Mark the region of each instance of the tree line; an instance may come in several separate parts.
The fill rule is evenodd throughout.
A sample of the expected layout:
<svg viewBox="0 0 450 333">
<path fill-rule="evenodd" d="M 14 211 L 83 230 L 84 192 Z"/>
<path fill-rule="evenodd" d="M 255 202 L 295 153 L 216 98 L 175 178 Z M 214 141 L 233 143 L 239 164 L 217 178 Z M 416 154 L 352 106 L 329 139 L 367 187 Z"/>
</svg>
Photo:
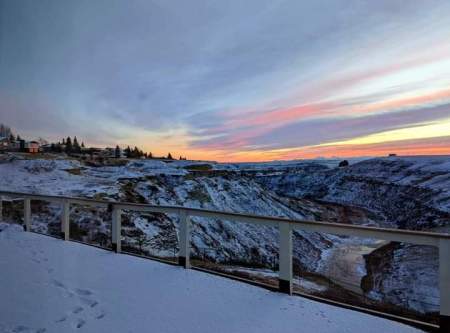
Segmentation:
<svg viewBox="0 0 450 333">
<path fill-rule="evenodd" d="M 130 146 L 127 146 L 123 151 L 126 158 L 143 158 L 150 159 L 155 158 L 151 152 L 142 152 L 144 151 L 135 146 L 133 150 Z M 117 158 L 121 157 L 121 148 L 117 145 L 115 149 L 115 157 Z M 171 160 L 175 160 L 175 159 L 169 151 L 167 157 L 161 157 Z M 185 160 L 188 158 L 180 156 L 178 160 Z"/>
<path fill-rule="evenodd" d="M 47 146 L 46 150 L 55 153 L 78 154 L 92 154 L 97 148 L 86 148 L 84 142 L 78 140 L 77 136 L 74 136 L 73 139 L 69 136 L 55 143 L 51 143 L 49 147 Z M 174 160 L 176 160 L 169 151 L 168 156 L 156 157 L 150 152 L 145 152 L 136 146 L 132 149 L 129 145 L 123 150 L 117 145 L 113 151 L 114 157 L 119 158 L 125 157 L 126 158 L 147 158 L 145 159 L 160 158 Z M 10 127 L 0 123 L 0 138 L 7 138 L 12 143 L 20 141 L 23 139 L 18 135 L 14 135 Z M 187 158 L 179 155 L 179 160 L 186 160 Z"/>
<path fill-rule="evenodd" d="M 82 153 L 82 151 L 85 147 L 84 142 L 79 143 L 79 142 L 76 136 L 75 136 L 72 141 L 71 137 L 64 138 L 60 141 L 56 143 L 51 143 L 49 151 L 57 153 L 60 153 L 64 152 L 68 154 L 73 154 Z"/>
<path fill-rule="evenodd" d="M 68 154 L 91 154 L 95 148 L 86 148 L 84 142 L 79 143 L 79 141 L 76 136 L 72 139 L 71 137 L 64 138 L 60 141 L 56 143 L 52 143 L 50 146 L 50 152 L 60 153 L 64 152 Z M 133 149 L 129 146 L 123 150 L 117 145 L 114 150 L 114 158 L 121 158 L 123 157 L 128 158 L 134 158 L 138 159 L 141 158 L 150 159 L 155 158 L 151 152 L 145 152 L 141 149 L 136 146 Z M 166 158 L 172 160 L 176 160 L 169 151 L 167 157 L 159 157 L 162 158 Z M 180 156 L 179 159 L 181 160 L 185 160 L 188 158 Z"/>
<path fill-rule="evenodd" d="M 0 123 L 0 138 L 6 138 L 11 142 L 21 141 L 22 139 L 20 136 L 20 135 L 15 136 L 10 127 L 2 123 Z"/>
</svg>

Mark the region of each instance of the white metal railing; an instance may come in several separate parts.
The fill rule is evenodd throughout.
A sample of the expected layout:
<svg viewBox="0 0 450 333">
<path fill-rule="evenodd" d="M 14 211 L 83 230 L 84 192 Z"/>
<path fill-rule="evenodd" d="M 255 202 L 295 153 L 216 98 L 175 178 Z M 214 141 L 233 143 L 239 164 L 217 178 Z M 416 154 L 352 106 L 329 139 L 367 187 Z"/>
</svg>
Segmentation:
<svg viewBox="0 0 450 333">
<path fill-rule="evenodd" d="M 293 254 L 292 231 L 298 229 L 311 232 L 319 232 L 340 235 L 400 242 L 422 245 L 436 246 L 439 250 L 439 277 L 440 299 L 440 328 L 445 332 L 450 332 L 450 234 L 382 228 L 312 221 L 296 220 L 291 220 L 283 218 L 224 212 L 174 206 L 158 206 L 143 204 L 116 202 L 79 198 L 0 191 L 0 220 L 2 215 L 2 197 L 24 199 L 24 227 L 26 231 L 31 231 L 31 200 L 39 200 L 60 203 L 62 207 L 61 228 L 61 237 L 68 241 L 70 237 L 70 230 L 69 217 L 71 204 L 77 204 L 108 208 L 112 213 L 112 243 L 114 252 L 121 252 L 121 216 L 123 211 L 154 212 L 180 215 L 180 224 L 178 237 L 180 249 L 178 259 L 179 264 L 186 268 L 190 268 L 190 216 L 211 218 L 278 227 L 280 233 L 279 242 L 279 291 L 291 294 L 293 285 L 293 269 L 292 260 Z"/>
</svg>

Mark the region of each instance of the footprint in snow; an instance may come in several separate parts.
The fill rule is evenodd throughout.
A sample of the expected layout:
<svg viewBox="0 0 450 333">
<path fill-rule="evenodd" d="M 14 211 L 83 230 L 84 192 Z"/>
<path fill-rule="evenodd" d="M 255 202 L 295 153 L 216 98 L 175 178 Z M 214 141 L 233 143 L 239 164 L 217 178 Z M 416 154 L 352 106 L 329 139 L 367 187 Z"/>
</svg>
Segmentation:
<svg viewBox="0 0 450 333">
<path fill-rule="evenodd" d="M 86 298 L 82 298 L 80 299 L 82 303 L 92 308 L 96 307 L 98 305 L 98 301 Z"/>
<path fill-rule="evenodd" d="M 76 307 L 72 312 L 72 313 L 77 314 L 83 311 L 85 309 L 82 307 Z"/>
<path fill-rule="evenodd" d="M 59 319 L 54 322 L 56 323 L 61 323 L 66 321 L 67 320 L 67 316 L 64 316 Z"/>
<path fill-rule="evenodd" d="M 86 321 L 80 318 L 78 319 L 77 319 L 74 325 L 76 329 L 77 328 L 78 329 L 82 327 L 86 324 Z"/>
<path fill-rule="evenodd" d="M 74 305 L 76 306 L 68 313 L 59 319 L 54 322 L 60 324 L 69 319 L 72 315 L 83 317 L 76 318 L 72 325 L 75 328 L 81 328 L 87 324 L 87 318 L 90 317 L 99 320 L 105 317 L 106 313 L 100 309 L 99 311 L 95 311 L 94 308 L 96 309 L 100 302 L 92 298 L 94 294 L 93 292 L 87 289 L 76 288 L 74 289 L 69 288 L 61 282 L 55 279 L 51 280 L 51 284 L 58 288 L 62 289 L 68 297 L 75 299 L 75 295 L 78 303 Z"/>
<path fill-rule="evenodd" d="M 21 325 L 14 327 L 11 332 L 16 333 L 43 333 L 47 331 L 46 328 L 34 329 Z"/>
<path fill-rule="evenodd" d="M 57 287 L 61 288 L 66 289 L 65 285 L 61 282 L 57 280 L 53 279 L 55 280 L 52 280 L 52 284 L 56 286 Z"/>
<path fill-rule="evenodd" d="M 106 313 L 102 312 L 101 313 L 95 316 L 95 319 L 99 320 L 105 317 L 106 315 Z"/>
<path fill-rule="evenodd" d="M 88 290 L 84 289 L 75 289 L 75 291 L 78 295 L 83 296 L 88 296 L 92 295 L 92 292 Z"/>
</svg>

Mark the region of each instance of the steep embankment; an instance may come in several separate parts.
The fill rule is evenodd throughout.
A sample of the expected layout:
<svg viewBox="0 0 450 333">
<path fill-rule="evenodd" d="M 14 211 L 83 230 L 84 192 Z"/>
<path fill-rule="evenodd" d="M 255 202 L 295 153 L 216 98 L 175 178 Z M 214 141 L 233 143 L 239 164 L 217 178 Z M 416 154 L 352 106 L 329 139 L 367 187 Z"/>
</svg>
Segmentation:
<svg viewBox="0 0 450 333">
<path fill-rule="evenodd" d="M 416 230 L 450 230 L 450 157 L 409 157 L 407 158 L 381 158 L 366 160 L 345 168 L 321 169 L 311 172 L 311 167 L 307 172 L 303 170 L 287 174 L 261 175 L 256 179 L 262 185 L 280 195 L 296 198 L 300 197 L 360 207 L 368 210 L 375 224 L 380 226 Z M 363 289 L 370 298 L 415 309 L 424 312 L 438 311 L 439 301 L 437 271 L 438 259 L 436 249 L 426 247 L 403 244 L 389 244 L 365 255 L 367 273 L 362 284 Z"/>
<path fill-rule="evenodd" d="M 430 229 L 448 224 L 450 217 L 450 158 L 442 157 L 418 157 L 414 158 L 382 158 L 366 160 L 344 168 L 305 170 L 301 169 L 294 173 L 273 175 L 262 175 L 256 178 L 264 187 L 280 195 L 296 198 L 304 197 L 363 208 L 373 212 L 378 224 L 382 226 L 418 230 Z"/>
<path fill-rule="evenodd" d="M 201 176 L 186 170 L 189 162 L 134 161 L 124 166 L 110 167 L 90 167 L 73 160 L 26 160 L 14 159 L 0 165 L 0 188 L 13 191 L 88 197 L 191 207 L 197 207 L 217 210 L 294 218 L 312 218 L 321 214 L 331 214 L 335 209 L 297 200 L 294 204 L 264 189 L 251 178 L 238 175 L 234 173 L 213 173 Z M 235 223 L 230 221 L 216 221 L 193 218 L 193 256 L 206 257 L 226 263 L 255 264 L 268 267 L 276 266 L 278 251 L 278 231 L 274 228 Z M 124 215 L 125 245 L 132 249 L 163 256 L 170 256 L 177 252 L 176 230 L 178 223 L 177 217 L 163 214 L 131 214 Z M 104 246 L 108 242 L 110 217 L 106 211 L 96 210 L 84 207 L 74 206 L 71 211 L 72 234 L 79 239 L 88 239 Z M 295 232 L 296 266 L 315 271 L 324 249 L 330 248 L 337 241 L 324 235 Z M 59 231 L 58 206 L 34 203 L 33 208 L 33 221 L 36 228 L 44 232 L 49 231 L 55 233 Z"/>
</svg>

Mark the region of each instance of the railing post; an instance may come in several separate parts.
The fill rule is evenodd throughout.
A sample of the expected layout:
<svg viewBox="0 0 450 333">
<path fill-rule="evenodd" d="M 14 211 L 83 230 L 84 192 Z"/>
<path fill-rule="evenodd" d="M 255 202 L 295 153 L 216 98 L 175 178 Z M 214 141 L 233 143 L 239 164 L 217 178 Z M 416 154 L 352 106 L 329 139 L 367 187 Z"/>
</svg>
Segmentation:
<svg viewBox="0 0 450 333">
<path fill-rule="evenodd" d="M 112 240 L 112 248 L 116 253 L 120 253 L 121 251 L 121 216 L 122 212 L 120 208 L 112 207 L 112 228 L 111 232 Z"/>
<path fill-rule="evenodd" d="M 27 199 L 24 199 L 24 230 L 27 231 L 31 231 L 31 201 L 29 198 L 25 198 Z"/>
<path fill-rule="evenodd" d="M 440 304 L 440 332 L 450 332 L 450 239 L 441 238 L 439 241 L 439 270 Z"/>
<path fill-rule="evenodd" d="M 292 293 L 292 284 L 293 276 L 292 257 L 293 252 L 292 237 L 292 232 L 291 225 L 288 223 L 280 222 L 279 225 L 279 291 L 291 295 Z"/>
<path fill-rule="evenodd" d="M 191 224 L 189 216 L 185 210 L 181 210 L 180 214 L 179 237 L 179 248 L 180 248 L 179 252 L 178 261 L 179 265 L 185 267 L 186 269 L 191 267 L 190 266 L 190 226 Z"/>
<path fill-rule="evenodd" d="M 61 238 L 65 240 L 69 240 L 70 238 L 70 202 L 66 200 L 64 200 L 62 204 L 61 228 Z"/>
</svg>

